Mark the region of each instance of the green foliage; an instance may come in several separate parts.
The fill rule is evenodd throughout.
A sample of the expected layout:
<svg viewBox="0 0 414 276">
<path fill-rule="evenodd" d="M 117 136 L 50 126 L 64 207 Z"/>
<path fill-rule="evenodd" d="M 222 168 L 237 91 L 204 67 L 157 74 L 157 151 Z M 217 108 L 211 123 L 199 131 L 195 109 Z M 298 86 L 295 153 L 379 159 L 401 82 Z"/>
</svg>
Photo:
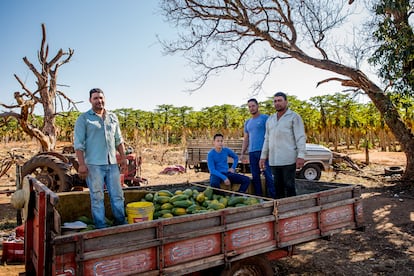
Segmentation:
<svg viewBox="0 0 414 276">
<path fill-rule="evenodd" d="M 125 140 L 147 145 L 156 144 L 173 144 L 178 145 L 184 143 L 186 139 L 199 138 L 209 139 L 217 132 L 221 132 L 228 138 L 239 138 L 243 136 L 244 121 L 251 117 L 246 105 L 239 106 L 227 105 L 207 107 L 199 111 L 193 111 L 191 107 L 178 107 L 163 105 L 153 112 L 129 109 L 114 110 L 118 117 Z M 309 101 L 303 101 L 294 96 L 288 96 L 289 107 L 301 115 L 305 125 L 308 141 L 327 145 L 332 144 L 336 145 L 342 143 L 357 145 L 364 143 L 366 136 L 372 137 L 372 141 L 367 141 L 371 144 L 380 139 L 380 134 L 389 132 L 379 112 L 371 102 L 364 104 L 357 102 L 351 95 L 339 93 L 328 95 L 312 97 Z M 66 112 L 56 118 L 56 123 L 60 131 L 58 137 L 60 141 L 72 142 L 74 125 L 80 112 Z M 410 127 L 414 127 L 414 99 L 408 96 L 392 95 L 392 99 L 395 103 L 402 117 Z M 18 140 L 22 133 L 16 119 L 11 119 L 8 123 L 0 126 L 0 137 L 5 137 L 9 140 Z M 260 103 L 261 112 L 269 115 L 274 113 L 273 97 Z M 40 122 L 40 118 L 34 118 Z M 389 135 L 383 137 L 389 139 Z"/>
<path fill-rule="evenodd" d="M 414 95 L 414 36 L 412 27 L 409 23 L 409 18 L 412 13 L 412 8 L 414 4 L 412 0 L 381 0 L 374 6 L 375 12 L 377 16 L 376 29 L 373 34 L 377 44 L 380 44 L 369 60 L 372 64 L 378 66 L 378 75 L 396 92 L 406 95 Z"/>
</svg>

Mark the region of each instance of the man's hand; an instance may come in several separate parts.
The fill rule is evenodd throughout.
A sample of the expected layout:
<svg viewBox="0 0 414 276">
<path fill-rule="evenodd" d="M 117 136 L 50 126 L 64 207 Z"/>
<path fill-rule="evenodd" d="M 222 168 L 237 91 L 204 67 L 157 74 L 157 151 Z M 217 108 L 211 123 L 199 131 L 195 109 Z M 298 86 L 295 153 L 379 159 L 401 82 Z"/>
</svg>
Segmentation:
<svg viewBox="0 0 414 276">
<path fill-rule="evenodd" d="M 227 178 L 224 180 L 224 184 L 227 186 L 231 185 L 231 183 L 229 179 Z"/>
<path fill-rule="evenodd" d="M 125 158 L 121 158 L 120 167 L 121 165 L 121 173 L 126 174 L 128 172 L 127 168 L 128 170 L 127 165 L 127 159 L 124 157 Z"/>
<path fill-rule="evenodd" d="M 85 180 L 87 176 L 88 172 L 88 169 L 86 165 L 84 163 L 83 165 L 79 165 L 78 171 L 79 177 L 83 180 Z"/>
<path fill-rule="evenodd" d="M 297 158 L 296 161 L 296 168 L 298 169 L 302 169 L 304 165 L 304 159 L 302 158 Z"/>
<path fill-rule="evenodd" d="M 229 168 L 228 171 L 228 172 L 235 173 L 235 170 L 233 168 Z"/>
<path fill-rule="evenodd" d="M 247 158 L 245 154 L 243 152 L 240 157 L 241 161 L 243 164 L 247 164 Z"/>
<path fill-rule="evenodd" d="M 260 170 L 263 171 L 265 170 L 265 160 L 267 159 L 260 159 L 259 164 Z"/>
</svg>

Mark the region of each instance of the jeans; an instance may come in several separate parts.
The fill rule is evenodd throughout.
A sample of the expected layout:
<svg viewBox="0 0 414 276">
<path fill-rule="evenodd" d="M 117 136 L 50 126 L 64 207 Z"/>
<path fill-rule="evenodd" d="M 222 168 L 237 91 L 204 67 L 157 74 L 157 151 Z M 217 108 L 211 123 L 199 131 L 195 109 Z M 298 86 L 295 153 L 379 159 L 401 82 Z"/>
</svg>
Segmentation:
<svg viewBox="0 0 414 276">
<path fill-rule="evenodd" d="M 291 165 L 279 166 L 271 166 L 271 170 L 273 174 L 274 180 L 274 184 L 276 188 L 276 198 L 281 198 L 293 196 L 296 196 L 295 178 L 296 174 L 296 163 L 295 163 Z"/>
<path fill-rule="evenodd" d="M 244 175 L 235 173 L 227 172 L 226 173 L 222 173 L 229 179 L 232 184 L 241 184 L 240 188 L 239 188 L 238 192 L 245 193 L 247 190 L 250 183 L 250 178 Z M 220 188 L 220 184 L 223 180 L 217 176 L 213 175 L 210 175 L 210 186 L 214 187 L 215 188 Z"/>
<path fill-rule="evenodd" d="M 263 194 L 261 182 L 261 173 L 260 169 L 259 164 L 261 153 L 261 151 L 256 151 L 254 152 L 249 152 L 249 156 L 250 168 L 252 176 L 252 180 L 254 187 L 256 196 L 263 196 Z M 272 198 L 275 198 L 275 188 L 272 173 L 267 160 L 266 159 L 265 165 L 265 169 L 264 174 L 266 183 L 267 195 L 268 196 Z"/>
<path fill-rule="evenodd" d="M 105 219 L 104 190 L 104 184 L 108 192 L 112 211 L 115 220 L 114 225 L 128 224 L 125 218 L 124 198 L 123 191 L 120 182 L 120 172 L 117 164 L 112 164 L 110 165 L 87 165 L 88 169 L 88 173 L 86 181 L 90 191 L 91 207 L 92 215 L 96 228 L 103 228 L 107 227 Z"/>
</svg>

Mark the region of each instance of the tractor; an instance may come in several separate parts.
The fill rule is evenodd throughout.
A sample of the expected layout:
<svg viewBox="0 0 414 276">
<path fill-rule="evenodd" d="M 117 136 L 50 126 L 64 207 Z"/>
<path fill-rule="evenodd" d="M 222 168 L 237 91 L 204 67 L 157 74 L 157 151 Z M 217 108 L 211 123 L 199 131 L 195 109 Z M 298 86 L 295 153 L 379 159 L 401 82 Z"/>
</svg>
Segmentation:
<svg viewBox="0 0 414 276">
<path fill-rule="evenodd" d="M 22 165 L 21 172 L 22 177 L 29 175 L 33 175 L 38 180 L 54 192 L 66 192 L 70 191 L 76 187 L 87 187 L 86 182 L 79 177 L 78 172 L 79 164 L 72 146 L 64 147 L 62 153 L 56 152 L 42 152 L 35 155 Z M 142 159 L 135 154 L 130 146 L 127 148 L 126 154 L 128 165 L 127 173 L 123 175 L 123 184 L 130 186 L 138 186 L 142 183 L 146 183 L 146 179 L 140 177 Z M 117 161 L 120 161 L 119 154 L 117 154 Z"/>
</svg>

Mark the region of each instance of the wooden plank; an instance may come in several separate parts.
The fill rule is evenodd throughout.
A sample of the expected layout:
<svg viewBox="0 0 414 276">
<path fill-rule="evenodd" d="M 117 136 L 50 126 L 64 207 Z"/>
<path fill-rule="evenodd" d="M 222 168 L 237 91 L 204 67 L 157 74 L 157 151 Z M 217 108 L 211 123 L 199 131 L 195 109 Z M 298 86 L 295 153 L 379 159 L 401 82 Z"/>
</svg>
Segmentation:
<svg viewBox="0 0 414 276">
<path fill-rule="evenodd" d="M 224 264 L 224 255 L 222 254 L 221 254 L 201 259 L 185 263 L 174 266 L 167 267 L 162 270 L 162 275 L 168 275 L 172 276 L 189 274 L 193 272 L 199 271 Z"/>
<path fill-rule="evenodd" d="M 273 215 L 269 215 L 269 216 L 254 218 L 248 220 L 244 220 L 237 222 L 230 223 L 226 224 L 226 229 L 228 230 L 232 230 L 241 228 L 254 225 L 260 224 L 264 224 L 266 223 L 275 221 L 275 217 Z"/>
</svg>

